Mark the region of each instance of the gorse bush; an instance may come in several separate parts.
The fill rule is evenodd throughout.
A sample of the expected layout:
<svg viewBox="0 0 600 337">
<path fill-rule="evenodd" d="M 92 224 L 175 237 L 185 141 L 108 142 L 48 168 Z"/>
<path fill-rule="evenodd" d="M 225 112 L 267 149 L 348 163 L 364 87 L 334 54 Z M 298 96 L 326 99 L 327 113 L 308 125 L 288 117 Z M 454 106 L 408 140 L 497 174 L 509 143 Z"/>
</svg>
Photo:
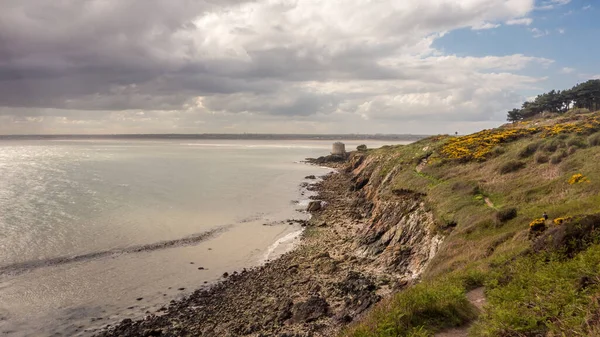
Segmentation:
<svg viewBox="0 0 600 337">
<path fill-rule="evenodd" d="M 527 165 L 523 162 L 519 161 L 508 161 L 499 167 L 499 173 L 504 174 L 505 174 L 517 171 L 525 167 Z"/>
<path fill-rule="evenodd" d="M 585 182 L 589 182 L 589 180 L 587 177 L 580 173 L 576 174 L 575 174 L 569 179 L 568 183 L 571 185 Z"/>
</svg>

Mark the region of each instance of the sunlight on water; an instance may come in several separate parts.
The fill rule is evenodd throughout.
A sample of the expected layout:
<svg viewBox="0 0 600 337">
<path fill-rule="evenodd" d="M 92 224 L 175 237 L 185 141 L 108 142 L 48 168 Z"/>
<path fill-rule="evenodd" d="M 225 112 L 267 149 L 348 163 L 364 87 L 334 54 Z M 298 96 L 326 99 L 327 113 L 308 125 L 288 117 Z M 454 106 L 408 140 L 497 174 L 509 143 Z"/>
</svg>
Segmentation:
<svg viewBox="0 0 600 337">
<path fill-rule="evenodd" d="M 328 154 L 331 145 L 330 141 L 144 141 L 0 141 L 0 332 L 13 331 L 15 336 L 59 333 L 68 335 L 91 334 L 80 329 L 79 325 L 89 326 L 91 317 L 102 317 L 102 324 L 121 318 L 138 316 L 208 282 L 214 282 L 222 272 L 255 265 L 286 251 L 300 234 L 300 227 L 281 222 L 290 218 L 305 218 L 309 215 L 297 211 L 298 205 L 306 205 L 308 196 L 297 187 L 306 175 L 327 173 L 325 169 L 299 163 L 303 158 Z"/>
</svg>

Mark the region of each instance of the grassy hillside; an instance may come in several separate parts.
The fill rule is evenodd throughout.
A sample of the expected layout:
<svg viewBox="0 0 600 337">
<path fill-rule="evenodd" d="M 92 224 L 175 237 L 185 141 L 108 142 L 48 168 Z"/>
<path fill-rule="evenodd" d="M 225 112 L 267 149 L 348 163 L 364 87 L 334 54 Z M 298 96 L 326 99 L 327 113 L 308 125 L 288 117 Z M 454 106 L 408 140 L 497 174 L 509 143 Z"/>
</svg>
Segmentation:
<svg viewBox="0 0 600 337">
<path fill-rule="evenodd" d="M 401 292 L 372 310 L 363 320 L 342 332 L 346 336 L 429 336 L 448 327 L 472 324 L 470 334 L 474 336 L 581 336 L 600 335 L 600 247 L 596 230 L 600 223 L 600 169 L 600 114 L 572 111 L 560 116 L 527 120 L 461 137 L 437 136 L 404 146 L 390 146 L 368 152 L 382 169 L 378 172 L 389 181 L 380 192 L 384 195 L 398 189 L 406 189 L 424 194 L 429 208 L 434 212 L 439 231 L 447 235 L 444 244 L 424 274 L 421 284 Z M 489 303 L 479 316 L 466 299 L 465 292 L 483 285 Z M 548 221 L 539 220 L 545 211 L 549 217 Z"/>
</svg>

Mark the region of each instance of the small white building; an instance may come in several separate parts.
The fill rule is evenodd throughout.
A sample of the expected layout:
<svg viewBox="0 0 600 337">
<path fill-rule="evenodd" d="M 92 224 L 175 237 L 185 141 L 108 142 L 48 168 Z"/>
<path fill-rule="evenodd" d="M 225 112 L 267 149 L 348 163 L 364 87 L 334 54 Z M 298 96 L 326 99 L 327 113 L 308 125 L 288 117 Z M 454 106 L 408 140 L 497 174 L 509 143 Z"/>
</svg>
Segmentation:
<svg viewBox="0 0 600 337">
<path fill-rule="evenodd" d="M 346 156 L 345 145 L 344 143 L 340 142 L 335 142 L 332 147 L 332 150 L 331 155 L 338 156 Z"/>
</svg>

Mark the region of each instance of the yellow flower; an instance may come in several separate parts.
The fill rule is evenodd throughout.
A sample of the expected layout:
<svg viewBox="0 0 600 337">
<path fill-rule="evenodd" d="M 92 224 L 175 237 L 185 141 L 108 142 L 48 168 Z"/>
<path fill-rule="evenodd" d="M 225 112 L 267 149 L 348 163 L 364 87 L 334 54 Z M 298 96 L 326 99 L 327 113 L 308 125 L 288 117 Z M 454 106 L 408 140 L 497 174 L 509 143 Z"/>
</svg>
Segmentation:
<svg viewBox="0 0 600 337">
<path fill-rule="evenodd" d="M 553 222 L 556 226 L 559 226 L 568 221 L 571 220 L 571 217 L 569 217 L 559 218 L 561 217 L 554 219 Z"/>
<path fill-rule="evenodd" d="M 568 183 L 572 185 L 574 184 L 586 182 L 589 182 L 589 179 L 582 174 L 580 173 L 576 174 L 575 174 L 569 179 Z"/>
<path fill-rule="evenodd" d="M 529 226 L 531 229 L 535 229 L 541 227 L 543 224 L 545 227 L 545 219 L 543 218 L 539 218 L 534 220 L 529 224 Z"/>
</svg>

